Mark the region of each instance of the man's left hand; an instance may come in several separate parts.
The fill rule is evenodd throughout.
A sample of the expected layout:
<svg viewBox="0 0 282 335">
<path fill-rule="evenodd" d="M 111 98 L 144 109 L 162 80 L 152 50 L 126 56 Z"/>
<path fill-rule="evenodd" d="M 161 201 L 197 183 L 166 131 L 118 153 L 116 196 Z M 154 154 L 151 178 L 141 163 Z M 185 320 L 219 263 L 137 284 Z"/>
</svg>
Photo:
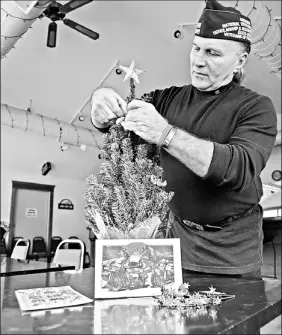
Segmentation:
<svg viewBox="0 0 282 335">
<path fill-rule="evenodd" d="M 157 144 L 162 134 L 168 123 L 158 112 L 152 104 L 139 100 L 133 100 L 128 104 L 127 109 L 128 112 L 124 120 L 125 121 L 121 121 L 121 125 L 127 130 L 133 131 L 135 133 L 143 139 L 151 143 Z"/>
</svg>

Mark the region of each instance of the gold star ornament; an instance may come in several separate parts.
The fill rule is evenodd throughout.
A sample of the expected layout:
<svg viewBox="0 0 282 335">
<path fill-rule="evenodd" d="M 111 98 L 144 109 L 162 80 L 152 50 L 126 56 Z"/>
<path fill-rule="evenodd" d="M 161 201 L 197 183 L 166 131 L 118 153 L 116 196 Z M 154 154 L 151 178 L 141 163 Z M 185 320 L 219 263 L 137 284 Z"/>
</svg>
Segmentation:
<svg viewBox="0 0 282 335">
<path fill-rule="evenodd" d="M 144 72 L 146 71 L 135 68 L 135 64 L 134 59 L 129 67 L 121 66 L 121 65 L 119 66 L 121 70 L 125 72 L 126 75 L 125 76 L 123 81 L 125 81 L 131 78 L 137 83 L 139 84 L 139 82 L 138 75 L 143 73 Z"/>
</svg>

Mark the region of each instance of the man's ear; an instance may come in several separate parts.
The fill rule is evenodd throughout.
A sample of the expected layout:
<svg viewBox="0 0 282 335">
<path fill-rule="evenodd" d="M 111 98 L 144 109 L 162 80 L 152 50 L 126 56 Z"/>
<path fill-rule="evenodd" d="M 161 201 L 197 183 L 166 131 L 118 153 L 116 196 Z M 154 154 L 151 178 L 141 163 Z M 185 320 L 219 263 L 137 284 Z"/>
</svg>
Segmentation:
<svg viewBox="0 0 282 335">
<path fill-rule="evenodd" d="M 238 64 L 237 68 L 238 70 L 242 68 L 246 63 L 248 58 L 248 54 L 247 52 L 243 52 L 239 57 L 238 60 Z"/>
</svg>

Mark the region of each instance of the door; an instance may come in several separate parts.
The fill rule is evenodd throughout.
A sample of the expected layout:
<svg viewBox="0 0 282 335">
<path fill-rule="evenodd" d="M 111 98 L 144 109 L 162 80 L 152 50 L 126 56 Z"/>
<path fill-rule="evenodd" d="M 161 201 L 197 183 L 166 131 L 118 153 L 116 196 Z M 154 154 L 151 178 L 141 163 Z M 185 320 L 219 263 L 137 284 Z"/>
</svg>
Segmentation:
<svg viewBox="0 0 282 335">
<path fill-rule="evenodd" d="M 44 238 L 48 253 L 50 250 L 50 242 L 52 231 L 53 196 L 54 186 L 38 184 L 17 182 L 13 182 L 11 210 L 11 230 L 8 244 L 9 250 L 11 250 L 12 244 L 12 238 L 20 236 L 29 239 L 31 244 L 29 250 L 29 254 L 31 254 L 32 248 L 32 241 L 35 236 L 40 236 Z"/>
</svg>

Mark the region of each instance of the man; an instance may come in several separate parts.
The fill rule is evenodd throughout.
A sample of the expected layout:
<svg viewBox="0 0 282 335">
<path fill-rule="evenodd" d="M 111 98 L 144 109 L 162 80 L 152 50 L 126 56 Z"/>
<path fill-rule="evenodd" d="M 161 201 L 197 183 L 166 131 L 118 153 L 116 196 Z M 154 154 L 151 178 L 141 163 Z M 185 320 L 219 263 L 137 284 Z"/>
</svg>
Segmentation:
<svg viewBox="0 0 282 335">
<path fill-rule="evenodd" d="M 259 204 L 262 194 L 262 186 L 260 175 L 268 160 L 275 142 L 276 130 L 276 115 L 274 107 L 270 99 L 240 85 L 240 79 L 251 48 L 250 34 L 252 29 L 250 20 L 232 7 L 224 7 L 217 2 L 208 0 L 198 23 L 190 56 L 191 84 L 183 87 L 173 87 L 148 93 L 152 103 L 134 100 L 128 104 L 112 89 L 100 89 L 93 93 L 91 114 L 94 127 L 106 130 L 110 120 L 123 117 L 121 124 L 124 128 L 134 132 L 145 140 L 162 146 L 161 160 L 168 191 L 176 192 L 169 206 L 174 221 L 169 232 L 169 237 L 179 237 L 181 241 L 182 267 L 189 273 L 219 274 L 238 277 L 243 276 L 259 276 L 262 263 L 262 209 Z"/>
</svg>

